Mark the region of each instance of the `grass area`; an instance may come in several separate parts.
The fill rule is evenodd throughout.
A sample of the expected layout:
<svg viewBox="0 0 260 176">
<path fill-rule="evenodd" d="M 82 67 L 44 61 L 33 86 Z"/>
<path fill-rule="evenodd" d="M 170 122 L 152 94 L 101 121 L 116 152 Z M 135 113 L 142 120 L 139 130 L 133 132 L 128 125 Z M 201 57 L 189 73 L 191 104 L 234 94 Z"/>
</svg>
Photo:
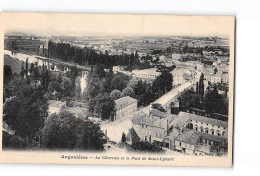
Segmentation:
<svg viewBox="0 0 260 176">
<path fill-rule="evenodd" d="M 69 112 L 75 115 L 76 117 L 81 118 L 86 118 L 87 114 L 88 114 L 88 110 L 87 108 L 79 107 L 71 107 L 65 106 L 67 107 L 63 107 L 62 110 L 63 111 Z"/>
<path fill-rule="evenodd" d="M 13 73 L 15 73 L 20 74 L 22 65 L 22 61 L 20 61 L 10 57 L 11 56 L 5 55 L 4 56 L 4 65 L 6 65 L 11 66 L 12 72 Z"/>
</svg>

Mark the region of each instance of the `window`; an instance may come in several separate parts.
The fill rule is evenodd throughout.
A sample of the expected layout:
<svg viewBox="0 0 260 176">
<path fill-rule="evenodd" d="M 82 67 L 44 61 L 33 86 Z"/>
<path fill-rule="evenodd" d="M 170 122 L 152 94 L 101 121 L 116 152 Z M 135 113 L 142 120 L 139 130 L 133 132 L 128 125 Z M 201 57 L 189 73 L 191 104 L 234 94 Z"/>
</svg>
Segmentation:
<svg viewBox="0 0 260 176">
<path fill-rule="evenodd" d="M 211 130 L 212 135 L 214 135 L 214 130 Z"/>
<path fill-rule="evenodd" d="M 220 133 L 218 129 L 217 131 L 217 135 L 220 136 L 222 135 Z"/>
<path fill-rule="evenodd" d="M 145 141 L 147 141 L 147 136 L 145 136 Z"/>
<path fill-rule="evenodd" d="M 144 125 L 142 123 L 142 128 L 144 128 Z"/>
</svg>

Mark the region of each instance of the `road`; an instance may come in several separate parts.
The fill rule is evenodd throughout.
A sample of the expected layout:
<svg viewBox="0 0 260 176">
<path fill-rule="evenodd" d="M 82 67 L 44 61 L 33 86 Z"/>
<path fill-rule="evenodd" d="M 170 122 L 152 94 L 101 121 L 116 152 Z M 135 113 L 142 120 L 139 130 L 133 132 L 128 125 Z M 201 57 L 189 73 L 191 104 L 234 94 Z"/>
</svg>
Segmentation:
<svg viewBox="0 0 260 176">
<path fill-rule="evenodd" d="M 151 104 L 155 103 L 159 103 L 163 105 L 164 106 L 168 104 L 170 102 L 176 97 L 183 91 L 188 88 L 192 86 L 192 81 L 188 82 L 186 82 L 183 84 L 173 89 L 152 103 L 148 106 L 140 109 L 140 110 L 128 115 L 128 116 L 122 118 L 110 123 L 103 125 L 101 125 L 101 129 L 104 131 L 107 130 L 107 135 L 110 139 L 111 140 L 115 142 L 119 142 L 121 141 L 122 133 L 125 132 L 123 133 L 127 134 L 129 129 L 132 128 L 132 124 L 131 120 L 134 114 L 139 114 L 142 110 L 143 112 L 148 114 L 149 112 L 149 108 L 151 108 Z"/>
</svg>

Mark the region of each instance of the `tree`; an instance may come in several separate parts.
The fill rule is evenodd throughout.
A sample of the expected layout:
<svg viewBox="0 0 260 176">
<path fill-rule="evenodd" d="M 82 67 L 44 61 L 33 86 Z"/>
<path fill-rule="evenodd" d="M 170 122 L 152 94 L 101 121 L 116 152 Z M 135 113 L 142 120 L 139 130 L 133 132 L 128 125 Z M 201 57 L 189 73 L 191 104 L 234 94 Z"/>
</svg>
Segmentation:
<svg viewBox="0 0 260 176">
<path fill-rule="evenodd" d="M 111 90 L 110 97 L 113 101 L 114 100 L 119 99 L 121 95 L 121 91 L 120 90 L 114 89 L 112 92 Z"/>
<path fill-rule="evenodd" d="M 165 71 L 162 71 L 161 75 L 160 75 L 154 80 L 153 85 L 152 84 L 154 94 L 157 95 L 156 98 L 156 99 L 158 98 L 172 89 L 172 85 L 173 79 L 172 75 L 169 71 L 163 70 Z"/>
<path fill-rule="evenodd" d="M 44 122 L 48 115 L 48 104 L 47 100 L 44 96 L 44 91 L 41 89 L 32 88 L 30 85 L 24 85 L 27 83 L 21 83 L 19 88 L 16 89 L 17 91 L 11 93 L 12 99 L 6 102 L 4 106 L 4 120 L 11 128 L 13 130 L 21 137 L 26 138 L 27 141 L 31 141 L 36 134 L 43 126 Z"/>
<path fill-rule="evenodd" d="M 77 118 L 72 114 L 65 111 L 60 112 L 62 113 L 56 114 L 52 114 L 46 121 L 44 127 L 42 131 L 42 136 L 43 148 L 52 149 L 73 150 L 71 149 L 84 150 L 103 150 L 103 146 L 106 142 L 104 135 L 100 128 L 99 124 L 94 124 L 93 122 L 86 120 L 88 121 L 82 120 L 84 119 Z"/>
<path fill-rule="evenodd" d="M 124 132 L 122 134 L 121 142 L 124 142 L 122 143 L 126 142 L 126 136 Z"/>
<path fill-rule="evenodd" d="M 43 66 L 44 69 L 43 70 L 41 76 L 41 84 L 43 88 L 44 91 L 47 91 L 50 83 L 52 79 L 51 76 L 52 76 L 50 71 L 45 68 L 47 66 Z"/>
<path fill-rule="evenodd" d="M 22 60 L 21 72 L 20 73 L 21 77 L 24 77 L 25 70 L 24 69 L 24 62 Z"/>
<path fill-rule="evenodd" d="M 95 99 L 91 99 L 88 103 L 88 109 L 92 114 L 94 112 L 96 104 L 96 100 Z"/>
<path fill-rule="evenodd" d="M 200 100 L 200 96 L 194 92 L 194 90 L 189 89 L 187 90 L 181 94 L 182 95 L 178 98 L 179 102 L 179 106 L 181 110 L 186 111 L 186 110 L 192 108 L 190 107 L 199 108 L 201 105 Z"/>
<path fill-rule="evenodd" d="M 110 118 L 111 117 L 113 112 L 115 108 L 115 103 L 110 97 L 106 96 L 100 96 L 102 97 L 98 98 L 97 104 L 95 109 L 99 112 L 102 120 L 106 120 Z"/>
<path fill-rule="evenodd" d="M 116 76 L 112 79 L 111 85 L 112 83 L 112 88 L 115 89 L 122 91 L 126 86 L 126 82 L 124 80 L 121 76 L 118 75 Z"/>
<path fill-rule="evenodd" d="M 126 97 L 127 96 L 134 97 L 134 90 L 130 87 L 126 87 L 128 88 L 123 89 L 121 95 L 121 97 Z"/>
<path fill-rule="evenodd" d="M 152 108 L 155 109 L 156 109 L 162 112 L 166 112 L 166 111 L 162 106 L 162 105 L 158 103 L 154 103 L 153 105 L 152 103 Z"/>
<path fill-rule="evenodd" d="M 31 74 L 34 70 L 34 63 L 31 63 L 30 69 L 29 71 Z"/>
<path fill-rule="evenodd" d="M 4 85 L 6 85 L 11 81 L 12 77 L 12 71 L 11 66 L 5 65 L 4 66 Z"/>
<path fill-rule="evenodd" d="M 104 149 L 104 145 L 106 142 L 105 136 L 103 132 L 102 132 L 99 124 L 96 124 L 91 121 L 85 121 L 83 124 L 83 137 L 81 141 L 81 148 L 84 150 L 102 150 Z"/>
<path fill-rule="evenodd" d="M 28 58 L 26 60 L 25 71 L 26 77 L 28 75 L 29 67 Z"/>
<path fill-rule="evenodd" d="M 219 71 L 218 70 L 216 67 L 214 70 L 214 74 L 215 74 Z"/>
<path fill-rule="evenodd" d="M 139 141 L 141 142 L 136 142 L 131 145 L 131 150 L 137 151 L 152 152 L 160 152 L 161 150 L 162 149 L 155 144 L 154 143 L 152 144 L 146 141 L 145 142 L 143 141 Z"/>
<path fill-rule="evenodd" d="M 99 77 L 100 78 L 106 77 L 105 76 L 105 70 L 104 72 L 105 67 L 103 65 L 99 64 L 97 64 L 94 70 L 94 73 L 98 75 Z"/>
<path fill-rule="evenodd" d="M 206 112 L 210 114 L 214 113 L 218 113 L 227 115 L 228 113 L 228 105 L 229 104 L 225 103 L 223 96 L 219 94 L 216 87 L 214 87 L 214 89 L 207 92 L 203 101 L 203 105 L 205 109 Z"/>
<path fill-rule="evenodd" d="M 76 146 L 78 134 L 77 127 L 79 128 L 81 121 L 82 120 L 78 119 L 70 113 L 63 112 L 59 114 L 52 114 L 46 121 L 44 127 L 42 131 L 42 136 L 43 148 L 54 149 L 74 149 Z"/>
<path fill-rule="evenodd" d="M 18 150 L 17 149 L 21 150 L 22 149 L 26 149 L 31 147 L 30 144 L 20 137 L 12 135 L 9 134 L 3 131 L 2 140 L 2 145 L 3 149 L 14 149 Z"/>
<path fill-rule="evenodd" d="M 203 100 L 204 92 L 204 74 L 202 73 L 200 77 L 199 84 L 199 94 Z"/>
<path fill-rule="evenodd" d="M 199 85 L 197 81 L 196 83 L 196 92 L 198 95 L 199 91 Z"/>
</svg>

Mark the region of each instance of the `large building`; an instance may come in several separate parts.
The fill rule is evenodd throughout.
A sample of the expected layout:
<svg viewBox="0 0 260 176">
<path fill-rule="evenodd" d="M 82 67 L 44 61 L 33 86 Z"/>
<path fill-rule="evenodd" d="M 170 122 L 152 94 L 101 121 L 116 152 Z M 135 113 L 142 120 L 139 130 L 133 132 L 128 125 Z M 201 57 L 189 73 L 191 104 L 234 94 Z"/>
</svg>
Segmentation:
<svg viewBox="0 0 260 176">
<path fill-rule="evenodd" d="M 187 75 L 188 75 L 184 70 L 180 69 L 173 69 L 175 70 L 171 71 L 172 77 L 173 75 L 173 85 L 179 85 L 184 83 L 185 82 L 186 82 Z"/>
<path fill-rule="evenodd" d="M 156 109 L 152 109 L 149 114 L 139 113 L 140 114 L 134 116 L 132 120 L 133 125 L 133 129 L 134 129 L 139 137 L 141 141 L 147 141 L 151 143 L 156 142 L 162 144 L 165 137 L 169 128 L 169 125 L 173 118 L 172 116 L 168 116 L 167 114 Z"/>
<path fill-rule="evenodd" d="M 198 115 L 184 112 L 180 112 L 175 120 L 170 124 L 172 129 L 173 129 L 166 138 L 165 142 L 168 143 L 169 148 L 188 154 L 193 154 L 197 155 L 199 154 L 222 153 L 226 153 L 227 149 L 227 143 L 228 123 L 224 121 L 214 119 Z M 178 135 L 171 135 L 171 133 L 176 134 L 176 130 L 179 132 Z"/>
<path fill-rule="evenodd" d="M 157 69 L 158 68 L 151 68 L 149 69 L 137 70 L 133 70 L 132 73 L 133 78 L 136 79 L 140 79 L 144 81 L 148 81 L 149 82 L 155 79 L 157 79 L 155 78 L 161 74 Z"/>
<path fill-rule="evenodd" d="M 119 99 L 115 100 L 116 105 L 115 106 L 115 116 L 114 118 L 115 120 L 121 118 L 130 114 L 136 111 L 137 107 L 137 100 L 128 96 L 124 97 L 123 97 Z"/>
<path fill-rule="evenodd" d="M 182 153 L 194 155 L 217 154 L 225 154 L 227 151 L 227 147 L 228 143 L 227 139 L 228 129 L 228 123 L 224 121 L 214 119 L 194 114 L 183 112 L 181 112 L 177 115 L 164 113 L 157 110 L 152 110 L 149 115 L 142 113 L 138 114 L 132 119 L 133 127 L 132 131 L 139 136 L 134 138 L 143 141 L 147 141 L 151 143 L 156 143 L 161 145 L 172 150 L 178 151 Z"/>
<path fill-rule="evenodd" d="M 221 83 L 221 79 L 222 81 L 221 76 L 222 75 L 216 74 L 212 74 L 206 73 L 205 76 L 206 81 L 208 81 L 212 83 Z"/>
</svg>

